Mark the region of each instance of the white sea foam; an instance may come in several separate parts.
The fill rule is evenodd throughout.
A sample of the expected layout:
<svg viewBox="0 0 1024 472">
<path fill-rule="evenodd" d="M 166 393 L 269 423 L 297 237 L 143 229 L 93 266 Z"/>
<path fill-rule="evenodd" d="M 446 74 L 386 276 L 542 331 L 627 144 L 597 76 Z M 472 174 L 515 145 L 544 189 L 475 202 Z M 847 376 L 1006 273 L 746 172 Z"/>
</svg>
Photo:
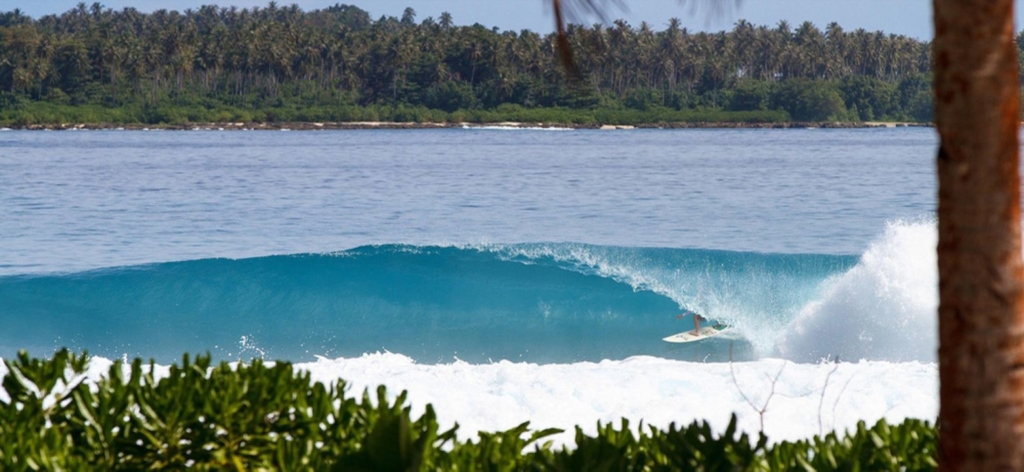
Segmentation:
<svg viewBox="0 0 1024 472">
<path fill-rule="evenodd" d="M 401 354 L 381 353 L 346 359 L 325 359 L 296 366 L 310 372 L 314 381 L 331 383 L 340 377 L 350 383 L 350 396 L 384 384 L 392 397 L 407 389 L 414 414 L 421 415 L 426 404 L 433 404 L 444 427 L 459 423 L 461 440 L 473 438 L 477 432 L 507 429 L 529 420 L 533 429 L 555 427 L 567 430 L 555 438 L 557 444 L 571 444 L 575 424 L 594 435 L 597 422 L 617 422 L 626 417 L 635 428 L 640 421 L 661 428 L 706 419 L 716 431 L 723 432 L 733 412 L 738 416 L 740 430 L 755 434 L 762 428 L 772 441 L 803 439 L 823 432 L 853 428 L 860 419 L 872 423 L 882 418 L 895 423 L 907 418 L 934 419 L 938 413 L 936 364 L 868 362 L 831 364 L 799 364 L 777 359 L 734 364 L 735 383 L 728 364 L 683 362 L 650 357 L 635 357 L 619 361 L 541 365 L 503 361 L 479 366 L 462 362 L 443 365 L 421 365 Z M 110 368 L 110 359 L 93 358 L 86 378 L 94 382 Z M 167 375 L 166 367 L 157 366 L 158 376 Z M 771 379 L 778 375 L 773 396 Z M 0 401 L 10 401 L 0 389 Z M 767 405 L 763 418 L 756 412 Z M 7 369 L 0 363 L 0 377 Z"/>
<path fill-rule="evenodd" d="M 505 126 L 499 125 L 479 126 L 463 125 L 461 129 L 474 130 L 491 130 L 514 131 L 573 131 L 576 130 L 572 128 L 558 127 L 525 126 L 507 125 Z"/>
<path fill-rule="evenodd" d="M 777 345 L 779 356 L 798 361 L 813 361 L 827 356 L 851 360 L 864 359 L 899 361 L 915 360 L 933 362 L 937 352 L 937 334 L 938 280 L 936 251 L 937 233 L 934 221 L 916 222 L 897 221 L 889 224 L 884 234 L 869 247 L 855 267 L 831 281 L 822 298 L 805 306 L 782 334 Z"/>
</svg>

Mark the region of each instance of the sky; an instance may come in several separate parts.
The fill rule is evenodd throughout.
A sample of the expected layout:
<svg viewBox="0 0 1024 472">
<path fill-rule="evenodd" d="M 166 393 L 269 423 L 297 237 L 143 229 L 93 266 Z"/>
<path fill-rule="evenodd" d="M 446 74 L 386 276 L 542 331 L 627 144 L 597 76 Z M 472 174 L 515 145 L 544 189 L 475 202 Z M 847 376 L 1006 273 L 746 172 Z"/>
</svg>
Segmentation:
<svg viewBox="0 0 1024 472">
<path fill-rule="evenodd" d="M 783 18 L 795 27 L 806 20 L 823 29 L 829 22 L 836 21 L 846 30 L 861 28 L 905 35 L 924 40 L 932 38 L 931 13 L 931 0 L 740 0 L 738 7 L 729 0 L 721 2 L 730 6 L 723 11 L 713 12 L 706 7 L 710 0 L 690 0 L 685 4 L 677 0 L 621 0 L 628 9 L 611 7 L 608 17 L 625 19 L 635 27 L 645 20 L 656 30 L 663 30 L 670 17 L 678 17 L 689 30 L 721 31 L 731 29 L 737 20 L 744 19 L 756 25 L 774 26 Z M 384 15 L 400 17 L 406 7 L 412 7 L 417 13 L 418 21 L 430 16 L 437 18 L 443 12 L 448 11 L 458 25 L 479 23 L 489 27 L 496 26 L 503 30 L 529 29 L 540 32 L 549 32 L 554 28 L 548 0 L 278 0 L 279 5 L 296 4 L 304 10 L 319 9 L 339 3 L 355 5 L 369 12 L 374 19 Z M 208 4 L 244 7 L 265 6 L 269 0 L 106 0 L 99 3 L 116 10 L 131 6 L 145 12 L 161 9 L 182 10 Z M 82 1 L 91 6 L 93 0 L 0 0 L 0 11 L 9 11 L 16 8 L 33 17 L 63 13 Z M 1024 0 L 1017 0 L 1017 25 L 1023 24 L 1024 16 L 1021 11 Z M 583 17 L 573 21 L 590 25 L 601 19 L 594 17 Z"/>
</svg>

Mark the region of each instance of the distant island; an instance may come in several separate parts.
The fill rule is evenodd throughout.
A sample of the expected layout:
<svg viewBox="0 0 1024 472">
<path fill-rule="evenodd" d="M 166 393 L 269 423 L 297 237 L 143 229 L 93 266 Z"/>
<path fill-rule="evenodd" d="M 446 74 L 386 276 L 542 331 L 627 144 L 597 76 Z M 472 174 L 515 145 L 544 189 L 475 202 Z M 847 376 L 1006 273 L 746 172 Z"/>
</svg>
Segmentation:
<svg viewBox="0 0 1024 472">
<path fill-rule="evenodd" d="M 647 24 L 570 25 L 570 41 L 582 77 L 571 81 L 554 52 L 554 34 L 506 31 L 479 25 L 457 26 L 450 14 L 418 21 L 414 9 L 407 8 L 401 18 L 383 16 L 375 21 L 359 7 L 341 4 L 311 12 L 270 2 L 265 8 L 240 9 L 205 6 L 197 10 L 141 12 L 131 7 L 119 11 L 82 3 L 66 13 L 33 19 L 16 10 L 0 13 L 0 126 L 22 128 L 116 127 L 122 125 L 184 128 L 197 124 L 281 128 L 281 123 L 330 124 L 341 128 L 378 123 L 417 127 L 509 122 L 580 127 L 621 126 L 790 126 L 808 123 L 865 126 L 867 122 L 927 123 L 932 119 L 930 44 L 903 36 L 858 30 L 845 32 L 836 22 L 821 30 L 812 24 L 756 26 L 740 19 L 728 33 L 690 32 L 673 19 L 659 32 Z"/>
</svg>

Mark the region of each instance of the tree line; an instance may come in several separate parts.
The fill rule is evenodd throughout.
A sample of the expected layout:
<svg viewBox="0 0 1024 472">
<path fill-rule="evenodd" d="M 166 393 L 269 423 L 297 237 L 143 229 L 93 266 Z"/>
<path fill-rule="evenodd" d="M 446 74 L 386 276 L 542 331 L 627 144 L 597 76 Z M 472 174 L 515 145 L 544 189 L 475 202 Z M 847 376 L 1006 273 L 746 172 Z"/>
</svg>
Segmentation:
<svg viewBox="0 0 1024 472">
<path fill-rule="evenodd" d="M 264 9 L 204 6 L 197 10 L 141 12 L 133 8 L 115 10 L 83 3 L 62 14 L 32 18 L 16 10 L 0 14 L 0 110 L 29 110 L 42 104 L 61 107 L 128 107 L 144 122 L 189 121 L 188 109 L 221 110 L 220 120 L 275 120 L 274 112 L 308 118 L 365 119 L 360 110 L 400 109 L 441 111 L 442 115 L 407 113 L 406 120 L 432 119 L 475 110 L 558 108 L 569 110 L 627 110 L 647 112 L 656 119 L 673 119 L 672 111 L 709 110 L 746 113 L 746 117 L 806 121 L 850 121 L 887 120 L 930 121 L 932 109 L 929 44 L 904 36 L 858 30 L 846 31 L 834 22 L 822 30 L 808 21 L 794 28 L 784 21 L 773 27 L 757 26 L 740 19 L 730 32 L 691 32 L 673 18 L 660 32 L 645 22 L 635 27 L 620 19 L 609 25 L 569 25 L 568 34 L 581 75 L 572 81 L 558 61 L 554 34 L 506 31 L 479 25 L 457 26 L 449 13 L 417 21 L 416 11 L 408 7 L 400 18 L 385 16 L 375 20 L 363 9 L 343 4 L 312 11 L 270 2 Z M 320 110 L 305 116 L 297 110 Z"/>
</svg>

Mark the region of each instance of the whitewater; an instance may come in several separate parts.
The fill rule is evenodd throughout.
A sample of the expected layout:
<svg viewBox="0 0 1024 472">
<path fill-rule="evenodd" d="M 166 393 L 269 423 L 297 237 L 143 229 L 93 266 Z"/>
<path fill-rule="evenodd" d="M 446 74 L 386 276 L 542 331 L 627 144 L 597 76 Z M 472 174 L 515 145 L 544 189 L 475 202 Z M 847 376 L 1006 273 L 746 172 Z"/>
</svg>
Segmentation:
<svg viewBox="0 0 1024 472">
<path fill-rule="evenodd" d="M 531 421 L 532 427 L 568 429 L 556 441 L 569 444 L 574 424 L 592 433 L 597 422 L 629 421 L 659 426 L 705 419 L 721 431 L 734 413 L 746 432 L 764 431 L 773 440 L 796 439 L 876 420 L 937 417 L 936 328 L 937 284 L 930 156 L 935 140 L 928 130 L 676 131 L 618 132 L 472 129 L 394 132 L 252 134 L 248 133 L 6 133 L 0 137 L 4 193 L 0 194 L 0 265 L 0 358 L 24 349 L 40 356 L 64 346 L 94 354 L 90 375 L 96 378 L 114 358 L 154 358 L 164 367 L 185 352 L 209 352 L 218 360 L 289 359 L 321 382 L 344 377 L 355 393 L 382 383 L 394 394 L 407 389 L 416 410 L 432 402 L 442 421 L 460 424 L 462 438 Z M 728 335 L 692 345 L 671 346 L 660 338 L 687 329 L 693 312 L 733 326 Z"/>
</svg>

